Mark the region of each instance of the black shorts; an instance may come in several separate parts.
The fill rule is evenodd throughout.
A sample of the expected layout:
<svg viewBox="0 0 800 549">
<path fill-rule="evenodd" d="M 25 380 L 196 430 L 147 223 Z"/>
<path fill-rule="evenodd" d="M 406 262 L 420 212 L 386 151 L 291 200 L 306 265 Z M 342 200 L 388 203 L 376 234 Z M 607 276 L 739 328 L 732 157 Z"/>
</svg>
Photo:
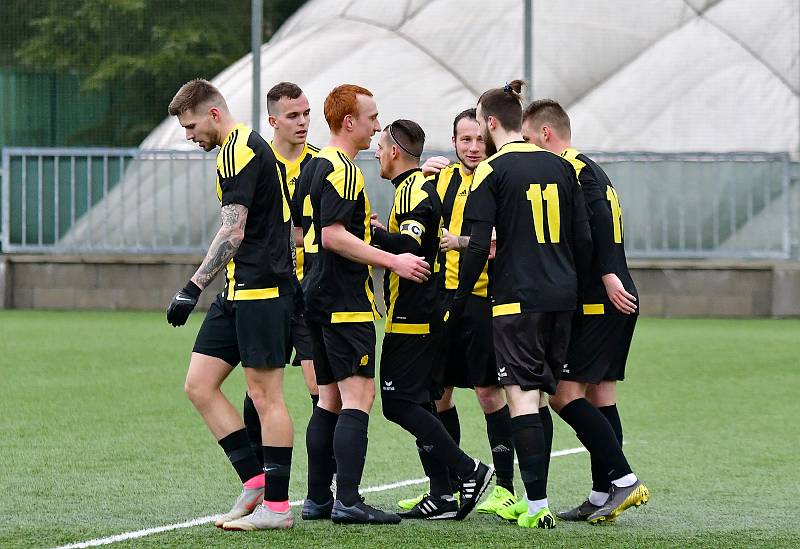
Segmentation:
<svg viewBox="0 0 800 549">
<path fill-rule="evenodd" d="M 434 368 L 437 363 L 437 351 L 439 346 L 438 335 L 433 334 L 417 335 L 389 333 L 384 336 L 380 365 L 380 386 L 382 398 L 395 398 L 422 404 L 426 404 L 441 396 L 441 379 L 436 381 Z"/>
<path fill-rule="evenodd" d="M 454 332 L 449 334 L 449 340 L 442 339 L 441 359 L 444 370 L 442 383 L 446 387 L 458 387 L 467 388 L 497 386 L 498 381 L 492 332 L 492 318 L 491 303 L 489 299 L 471 295 L 466 300 L 463 314 Z M 440 292 L 439 297 L 442 301 L 441 310 L 449 310 L 455 292 Z"/>
<path fill-rule="evenodd" d="M 638 315 L 611 314 L 599 315 L 584 315 L 579 313 L 574 316 L 571 341 L 569 346 L 567 362 L 558 374 L 559 379 L 595 384 L 605 381 L 623 381 L 626 363 Z"/>
<path fill-rule="evenodd" d="M 312 343 L 316 380 L 318 385 L 326 385 L 337 382 L 356 375 L 374 379 L 375 369 L 375 354 L 376 334 L 373 322 L 334 323 L 319 323 L 307 319 L 306 323 L 309 329 Z"/>
<path fill-rule="evenodd" d="M 294 366 L 300 366 L 301 361 L 309 360 L 313 360 L 313 350 L 310 332 L 302 315 L 296 315 L 292 317 L 291 326 L 291 334 L 287 356 L 291 356 L 293 347 L 294 351 L 294 356 L 291 364 Z"/>
<path fill-rule="evenodd" d="M 573 311 L 564 312 L 541 312 L 499 316 L 493 319 L 493 326 L 497 366 L 497 374 L 501 385 L 518 385 L 524 390 L 540 390 L 554 395 L 556 387 L 556 376 L 566 361 L 571 329 Z"/>
<path fill-rule="evenodd" d="M 211 305 L 196 338 L 193 352 L 222 359 L 233 367 L 241 362 L 244 367 L 273 368 L 285 366 L 288 358 L 286 351 L 290 333 L 291 318 L 294 306 L 294 299 L 292 295 L 281 296 L 273 299 L 230 301 L 221 293 Z"/>
</svg>

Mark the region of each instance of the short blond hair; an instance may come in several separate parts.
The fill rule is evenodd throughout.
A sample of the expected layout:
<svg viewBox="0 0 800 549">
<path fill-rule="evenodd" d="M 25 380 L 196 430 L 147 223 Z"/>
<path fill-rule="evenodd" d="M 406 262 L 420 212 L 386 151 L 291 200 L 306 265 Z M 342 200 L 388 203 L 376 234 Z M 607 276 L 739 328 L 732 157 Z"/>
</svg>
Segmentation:
<svg viewBox="0 0 800 549">
<path fill-rule="evenodd" d="M 181 87 L 171 101 L 168 107 L 168 112 L 170 116 L 177 116 L 189 111 L 195 111 L 198 106 L 206 104 L 228 110 L 226 102 L 222 95 L 216 87 L 208 81 L 204 79 L 194 79 L 181 86 Z"/>
</svg>

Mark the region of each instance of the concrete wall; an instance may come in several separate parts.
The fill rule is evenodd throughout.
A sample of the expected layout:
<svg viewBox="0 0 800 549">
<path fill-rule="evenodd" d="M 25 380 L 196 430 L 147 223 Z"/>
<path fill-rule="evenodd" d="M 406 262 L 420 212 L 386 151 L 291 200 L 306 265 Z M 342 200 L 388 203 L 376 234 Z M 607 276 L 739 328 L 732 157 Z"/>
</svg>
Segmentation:
<svg viewBox="0 0 800 549">
<path fill-rule="evenodd" d="M 61 256 L 1 255 L 0 260 L 0 308 L 164 310 L 176 290 L 183 286 L 202 260 L 200 256 Z M 667 261 L 631 261 L 631 269 L 640 293 L 642 314 L 654 316 L 778 317 L 800 316 L 800 263 L 777 262 Z M 205 309 L 224 283 L 221 279 L 202 295 L 200 306 Z"/>
</svg>

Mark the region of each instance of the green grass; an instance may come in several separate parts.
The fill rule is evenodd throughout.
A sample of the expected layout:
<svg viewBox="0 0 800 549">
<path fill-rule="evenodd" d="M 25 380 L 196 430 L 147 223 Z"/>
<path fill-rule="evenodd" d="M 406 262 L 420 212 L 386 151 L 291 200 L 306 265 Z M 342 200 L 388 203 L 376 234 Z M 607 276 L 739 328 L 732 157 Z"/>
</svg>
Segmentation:
<svg viewBox="0 0 800 549">
<path fill-rule="evenodd" d="M 423 523 L 407 521 L 396 527 L 336 527 L 328 523 L 302 523 L 289 532 L 225 533 L 208 524 L 120 543 L 114 547 L 210 546 L 329 547 L 487 547 L 551 546 L 556 547 L 685 547 L 797 546 L 800 542 L 798 519 L 798 392 L 800 378 L 800 322 L 764 320 L 640 320 L 625 381 L 619 391 L 628 460 L 654 493 L 649 506 L 624 513 L 615 525 L 602 527 L 562 523 L 553 531 L 523 531 L 491 517 L 472 515 L 464 522 Z M 0 547 L 49 547 L 179 522 L 224 511 L 238 493 L 237 477 L 181 390 L 189 352 L 202 315 L 194 315 L 188 328 L 173 329 L 156 313 L 75 313 L 0 311 Z M 371 420 L 369 451 L 363 487 L 422 476 L 411 436 L 382 419 L 377 405 Z M 589 487 L 587 454 L 553 458 L 548 492 L 553 509 L 562 509 L 581 501 Z M 297 437 L 290 498 L 303 498 L 305 482 L 304 431 L 311 407 L 298 369 L 287 372 L 287 393 Z M 457 395 L 465 449 L 476 457 L 489 458 L 484 422 L 472 393 L 463 390 Z M 386 507 L 421 490 L 414 486 L 368 495 L 368 502 Z M 555 450 L 579 446 L 566 426 L 556 418 Z M 237 370 L 226 384 L 226 392 L 237 404 L 243 395 L 243 377 Z"/>
</svg>

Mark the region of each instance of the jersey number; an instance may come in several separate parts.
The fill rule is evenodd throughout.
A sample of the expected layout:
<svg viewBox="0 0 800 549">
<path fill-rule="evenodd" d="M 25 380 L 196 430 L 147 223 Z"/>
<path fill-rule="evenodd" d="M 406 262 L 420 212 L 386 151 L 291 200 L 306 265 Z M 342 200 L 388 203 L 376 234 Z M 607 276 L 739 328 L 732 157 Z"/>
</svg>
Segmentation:
<svg viewBox="0 0 800 549">
<path fill-rule="evenodd" d="M 543 202 L 546 202 L 547 223 L 549 231 L 549 236 L 550 242 L 554 244 L 560 242 L 560 214 L 558 189 L 556 184 L 549 184 L 545 185 L 535 184 L 531 184 L 526 194 L 527 198 L 531 202 L 534 230 L 538 243 L 542 244 L 546 243 L 544 227 L 544 206 Z"/>
<path fill-rule="evenodd" d="M 304 244 L 304 251 L 308 253 L 318 253 L 318 246 L 315 241 L 316 241 L 313 220 L 309 227 L 308 232 L 304 234 L 303 240 Z M 303 202 L 303 209 L 302 213 L 303 217 L 308 217 L 313 219 L 313 212 L 310 195 L 306 195 Z"/>
<path fill-rule="evenodd" d="M 614 188 L 609 186 L 607 189 L 606 198 L 610 203 L 613 225 L 614 242 L 618 244 L 622 244 L 623 233 L 622 213 L 617 194 Z"/>
</svg>

